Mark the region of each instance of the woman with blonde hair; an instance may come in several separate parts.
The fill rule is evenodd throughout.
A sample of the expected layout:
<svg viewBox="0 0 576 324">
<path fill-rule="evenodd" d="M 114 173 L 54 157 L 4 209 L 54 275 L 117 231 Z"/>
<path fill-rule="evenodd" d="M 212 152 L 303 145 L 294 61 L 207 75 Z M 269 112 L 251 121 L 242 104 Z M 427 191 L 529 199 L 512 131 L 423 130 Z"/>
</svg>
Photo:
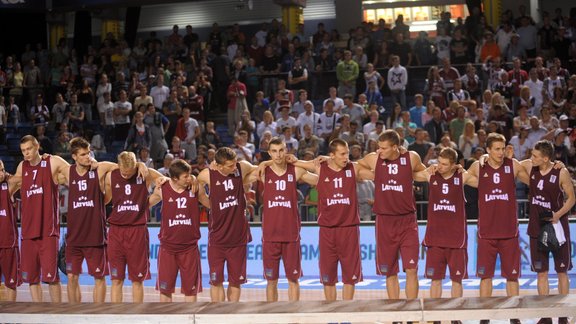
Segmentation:
<svg viewBox="0 0 576 324">
<path fill-rule="evenodd" d="M 475 131 L 475 127 L 473 121 L 469 121 L 465 123 L 463 133 L 459 136 L 458 146 L 464 157 L 466 159 L 470 158 L 472 153 L 472 149 L 479 145 L 478 137 Z"/>
<path fill-rule="evenodd" d="M 516 110 L 516 111 L 522 106 L 526 107 L 529 115 L 535 115 L 539 114 L 539 111 L 535 111 L 535 98 L 531 95 L 530 88 L 527 86 L 522 86 L 520 89 L 520 95 L 517 100 L 516 104 L 514 106 Z"/>
<path fill-rule="evenodd" d="M 434 108 L 436 108 L 434 101 L 430 100 L 429 100 L 426 105 L 426 110 L 423 114 L 422 112 L 422 125 L 424 125 L 433 118 L 433 114 Z"/>
<path fill-rule="evenodd" d="M 268 110 L 263 113 L 263 121 L 258 124 L 256 132 L 259 138 L 262 138 L 263 133 L 267 130 L 271 131 L 272 136 L 277 136 L 276 130 L 277 126 L 275 120 L 274 122 L 274 117 L 271 111 Z"/>
<path fill-rule="evenodd" d="M 437 66 L 433 66 L 429 68 L 428 73 L 426 84 L 424 92 L 428 94 L 429 98 L 434 101 L 435 105 L 443 109 L 446 107 L 446 89 L 444 81 L 440 74 Z"/>
</svg>

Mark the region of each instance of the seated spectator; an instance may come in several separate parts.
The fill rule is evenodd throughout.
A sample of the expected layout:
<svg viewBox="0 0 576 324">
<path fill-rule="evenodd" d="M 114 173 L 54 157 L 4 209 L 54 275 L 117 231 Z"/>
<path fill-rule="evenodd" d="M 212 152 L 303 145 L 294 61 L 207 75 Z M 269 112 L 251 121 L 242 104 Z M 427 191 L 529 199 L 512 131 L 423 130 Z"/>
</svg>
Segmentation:
<svg viewBox="0 0 576 324">
<path fill-rule="evenodd" d="M 263 121 L 261 121 L 258 125 L 257 130 L 257 134 L 259 138 L 262 138 L 263 133 L 266 131 L 270 131 L 272 135 L 273 136 L 277 136 L 277 125 L 275 121 L 274 122 L 274 117 L 271 111 L 268 110 L 264 112 L 263 117 Z"/>
<path fill-rule="evenodd" d="M 214 122 L 210 121 L 206 123 L 206 128 L 204 132 L 202 132 L 201 139 L 201 143 L 206 146 L 213 145 L 218 148 L 222 145 L 221 140 L 219 134 L 215 131 L 214 126 Z"/>
<path fill-rule="evenodd" d="M 473 148 L 478 146 L 479 142 L 478 141 L 478 137 L 475 131 L 475 127 L 473 121 L 467 120 L 464 126 L 463 131 L 459 138 L 458 145 L 459 149 L 462 153 L 465 159 L 471 158 Z"/>
<path fill-rule="evenodd" d="M 312 133 L 312 127 L 308 124 L 304 124 L 303 128 L 304 134 L 302 138 L 298 144 L 298 157 L 303 158 L 305 152 L 312 152 L 315 156 L 318 155 L 320 148 L 322 145 L 322 140 Z"/>
<path fill-rule="evenodd" d="M 185 159 L 186 154 L 185 150 L 181 146 L 181 141 L 179 137 L 175 135 L 172 139 L 172 143 L 171 141 L 172 147 L 166 152 L 172 154 L 174 160 L 175 159 Z"/>
<path fill-rule="evenodd" d="M 235 135 L 234 138 L 234 143 L 231 147 L 236 153 L 238 161 L 246 161 L 252 163 L 253 161 L 253 155 L 252 151 L 248 148 L 246 147 L 246 143 L 243 138 L 239 135 Z"/>
<path fill-rule="evenodd" d="M 280 136 L 284 141 L 286 144 L 287 152 L 285 153 L 296 155 L 298 150 L 298 142 L 292 135 L 292 129 L 289 127 L 285 126 L 282 130 L 282 135 Z"/>
<path fill-rule="evenodd" d="M 138 162 L 140 162 L 144 163 L 145 166 L 149 168 L 155 168 L 154 162 L 152 158 L 150 156 L 150 151 L 148 147 L 142 147 L 138 152 Z"/>
<path fill-rule="evenodd" d="M 68 134 L 67 132 L 60 132 L 58 135 L 54 144 L 54 154 L 58 155 L 64 159 L 69 161 L 71 158 L 70 144 L 70 140 L 72 139 Z"/>
<path fill-rule="evenodd" d="M 532 146 L 536 143 L 531 142 L 528 137 L 531 128 L 528 124 L 521 127 L 518 135 L 514 135 L 510 140 L 509 144 L 513 146 L 514 150 L 514 157 L 519 160 L 522 160 L 530 158 L 531 150 Z"/>
<path fill-rule="evenodd" d="M 169 168 L 173 160 L 174 162 L 175 158 L 173 154 L 167 153 L 169 154 L 166 154 L 163 160 L 163 166 L 157 170 L 158 172 L 167 177 L 170 177 L 169 170 Z"/>
</svg>

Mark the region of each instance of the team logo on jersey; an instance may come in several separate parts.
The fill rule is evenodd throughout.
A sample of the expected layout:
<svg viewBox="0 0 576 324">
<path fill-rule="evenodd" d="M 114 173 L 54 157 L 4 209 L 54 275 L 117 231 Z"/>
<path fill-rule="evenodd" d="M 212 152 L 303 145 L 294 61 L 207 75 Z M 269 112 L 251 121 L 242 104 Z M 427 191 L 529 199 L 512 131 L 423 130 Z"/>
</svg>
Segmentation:
<svg viewBox="0 0 576 324">
<path fill-rule="evenodd" d="M 533 176 L 532 174 L 531 179 L 533 179 L 534 181 L 535 177 L 534 174 Z"/>
<path fill-rule="evenodd" d="M 265 271 L 265 276 L 268 278 L 273 276 L 273 269 L 270 268 L 266 268 Z"/>
<path fill-rule="evenodd" d="M 540 261 L 535 261 L 534 264 L 534 269 L 537 270 L 541 270 L 542 268 L 542 262 Z"/>
<path fill-rule="evenodd" d="M 111 268 L 111 275 L 112 277 L 116 277 L 118 276 L 118 272 L 117 268 Z"/>
<path fill-rule="evenodd" d="M 66 270 L 68 271 L 72 271 L 72 264 L 71 262 L 67 262 L 66 265 Z"/>
<path fill-rule="evenodd" d="M 327 176 L 324 181 L 326 182 L 330 182 L 330 180 Z"/>
<path fill-rule="evenodd" d="M 506 174 L 512 173 L 511 172 L 510 166 L 504 166 L 504 170 Z"/>
<path fill-rule="evenodd" d="M 477 272 L 478 272 L 479 275 L 484 275 L 486 271 L 485 272 L 485 268 L 486 267 L 483 266 L 479 267 Z"/>
<path fill-rule="evenodd" d="M 118 184 L 116 184 L 115 188 L 120 188 L 120 185 Z"/>
<path fill-rule="evenodd" d="M 550 183 L 555 183 L 557 179 L 557 176 L 555 175 L 551 175 L 550 178 Z"/>
<path fill-rule="evenodd" d="M 2 187 L 1 185 L 2 190 L 7 190 L 8 188 L 7 184 L 6 183 L 2 183 Z"/>
<path fill-rule="evenodd" d="M 460 179 L 458 178 L 454 178 L 454 185 L 460 185 Z"/>
<path fill-rule="evenodd" d="M 508 201 L 509 199 L 508 193 L 504 193 L 502 190 L 498 189 L 493 189 L 495 190 L 492 190 L 491 194 L 485 194 L 485 200 L 486 202 L 494 200 L 497 200 Z"/>
<path fill-rule="evenodd" d="M 143 183 L 143 179 L 141 177 L 137 177 L 136 179 L 136 183 L 138 184 L 142 184 Z"/>
<path fill-rule="evenodd" d="M 433 185 L 437 185 L 438 184 L 436 180 L 435 182 L 434 180 Z"/>
<path fill-rule="evenodd" d="M 210 272 L 210 277 L 211 281 L 216 281 L 217 279 L 217 274 L 216 272 L 212 272 L 211 274 Z"/>
<path fill-rule="evenodd" d="M 173 202 L 174 201 L 172 197 L 170 197 L 169 200 L 169 202 Z"/>
<path fill-rule="evenodd" d="M 234 177 L 239 177 L 240 176 L 239 172 L 240 174 L 239 170 L 235 170 L 234 173 Z"/>
<path fill-rule="evenodd" d="M 245 279 L 244 276 L 241 275 L 239 278 L 239 280 L 244 280 Z"/>
<path fill-rule="evenodd" d="M 72 184 L 75 185 L 76 183 L 75 179 L 74 181 L 73 179 Z"/>
<path fill-rule="evenodd" d="M 488 177 L 489 177 L 487 173 L 484 173 L 483 177 L 487 178 Z"/>
<path fill-rule="evenodd" d="M 434 274 L 434 268 L 427 268 L 426 272 L 427 276 L 433 276 Z"/>
<path fill-rule="evenodd" d="M 272 184 L 273 182 L 270 178 L 268 182 L 270 184 Z"/>
<path fill-rule="evenodd" d="M 328 283 L 330 280 L 329 281 L 329 276 L 327 275 L 323 275 L 322 278 L 322 282 Z"/>
<path fill-rule="evenodd" d="M 47 164 L 46 165 L 46 161 L 41 161 L 41 167 L 44 168 L 45 168 Z"/>
<path fill-rule="evenodd" d="M 161 281 L 159 285 L 160 289 L 165 289 L 163 290 L 167 289 L 167 282 L 163 281 Z"/>
<path fill-rule="evenodd" d="M 28 272 L 22 272 L 22 278 L 23 280 L 27 280 L 28 278 Z"/>
<path fill-rule="evenodd" d="M 405 157 L 401 157 L 400 160 L 400 164 L 402 165 L 406 165 L 407 163 L 407 162 Z"/>
<path fill-rule="evenodd" d="M 461 275 L 461 272 L 458 270 L 457 269 L 456 275 Z"/>
<path fill-rule="evenodd" d="M 351 170 L 346 170 L 345 173 L 346 177 L 350 178 L 352 177 L 352 173 Z"/>
<path fill-rule="evenodd" d="M 216 185 L 220 185 L 221 184 L 219 180 L 218 182 L 217 180 Z"/>
<path fill-rule="evenodd" d="M 190 198 L 194 198 L 195 197 L 195 193 L 191 191 L 189 191 L 189 196 Z"/>
<path fill-rule="evenodd" d="M 89 171 L 88 176 L 89 174 L 89 179 L 93 179 L 95 178 L 95 174 L 94 171 Z"/>
<path fill-rule="evenodd" d="M 293 182 L 293 175 L 289 174 L 288 177 L 288 182 Z"/>
</svg>

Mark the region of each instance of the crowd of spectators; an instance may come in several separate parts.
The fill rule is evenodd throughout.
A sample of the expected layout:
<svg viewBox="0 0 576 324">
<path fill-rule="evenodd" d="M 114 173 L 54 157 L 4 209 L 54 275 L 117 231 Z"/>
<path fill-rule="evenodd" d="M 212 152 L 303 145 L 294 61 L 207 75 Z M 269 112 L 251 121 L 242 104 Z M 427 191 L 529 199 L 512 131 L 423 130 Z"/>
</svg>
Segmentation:
<svg viewBox="0 0 576 324">
<path fill-rule="evenodd" d="M 343 36 L 336 30 L 328 31 L 321 22 L 313 34 L 291 33 L 276 19 L 262 25 L 254 35 L 246 35 L 238 24 L 224 28 L 214 23 L 207 39 L 201 39 L 188 24 L 183 34 L 176 24 L 170 35 L 160 40 L 154 31 L 131 46 L 124 39 L 116 39 L 110 34 L 97 46 L 89 46 L 82 58 L 64 39 L 53 49 L 27 46 L 22 54 L 2 56 L 0 72 L 0 142 L 5 142 L 7 135 L 19 135 L 21 125 L 30 125 L 44 152 L 70 157 L 69 141 L 74 136 L 83 136 L 90 140 L 97 158 L 122 150 L 134 151 L 141 161 L 164 172 L 173 158 L 190 161 L 195 173 L 209 166 L 218 147 L 231 144 L 241 159 L 256 163 L 268 159 L 267 147 L 271 137 L 280 136 L 285 140 L 290 154 L 308 160 L 325 153 L 330 140 L 340 138 L 349 142 L 352 161 L 377 150 L 377 137 L 385 129 L 397 129 L 407 149 L 417 152 L 426 164 L 435 163 L 440 148 L 451 147 L 458 151 L 460 163 L 466 166 L 485 152 L 485 140 L 488 133 L 501 132 L 513 147 L 516 159 L 528 158 L 533 144 L 542 138 L 554 142 L 556 157 L 572 170 L 576 164 L 576 75 L 574 70 L 576 54 L 576 10 L 570 18 L 557 9 L 554 14 L 543 13 L 538 25 L 521 5 L 518 16 L 507 10 L 502 16 L 499 26 L 490 26 L 477 7 L 467 16 L 453 20 L 449 13 L 443 13 L 434 39 L 422 31 L 414 38 L 400 14 L 392 28 L 383 20 L 373 23 L 363 23 Z M 373 184 L 367 182 L 358 184 L 363 219 L 369 219 Z M 421 85 L 411 84 L 411 66 L 425 67 L 429 72 Z M 317 195 L 314 188 L 301 187 L 302 201 L 312 206 Z M 214 125 L 217 113 L 226 113 L 227 126 Z"/>
</svg>

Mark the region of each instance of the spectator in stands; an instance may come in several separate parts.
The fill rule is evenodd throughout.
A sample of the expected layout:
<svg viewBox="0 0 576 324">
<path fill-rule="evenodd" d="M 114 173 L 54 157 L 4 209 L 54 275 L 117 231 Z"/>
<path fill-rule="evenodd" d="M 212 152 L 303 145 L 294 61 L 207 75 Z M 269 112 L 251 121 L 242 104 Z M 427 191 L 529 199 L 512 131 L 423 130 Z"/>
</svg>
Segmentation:
<svg viewBox="0 0 576 324">
<path fill-rule="evenodd" d="M 176 159 L 173 154 L 167 153 L 164 157 L 162 167 L 157 170 L 158 172 L 167 177 L 170 177 L 169 168 L 173 160 L 174 161 Z"/>
<path fill-rule="evenodd" d="M 355 121 L 357 124 L 361 124 L 363 120 L 366 116 L 365 110 L 358 104 L 354 103 L 352 94 L 348 93 L 344 95 L 344 107 L 339 111 L 343 114 L 348 114 L 350 117 L 350 121 Z"/>
<path fill-rule="evenodd" d="M 200 128 L 198 121 L 191 117 L 190 116 L 190 110 L 187 106 L 182 109 L 182 117 L 178 120 L 175 134 L 181 141 L 181 146 L 185 151 L 185 155 L 184 159 L 188 161 L 195 160 L 197 155 L 196 144 L 197 139 L 199 138 L 201 133 Z"/>
<path fill-rule="evenodd" d="M 567 136 L 567 132 L 563 129 L 559 128 L 554 131 L 553 143 L 554 145 L 554 156 L 556 161 L 559 161 L 565 164 L 568 164 L 568 160 L 570 153 L 569 149 L 565 142 Z"/>
<path fill-rule="evenodd" d="M 112 85 L 109 81 L 107 74 L 103 73 L 100 77 L 99 81 L 96 87 L 96 94 L 95 92 L 96 100 L 96 105 L 98 105 L 103 102 L 103 94 L 106 92 L 112 93 Z M 89 122 L 91 119 L 86 118 Z"/>
<path fill-rule="evenodd" d="M 433 101 L 432 100 L 428 100 L 426 104 L 426 106 L 425 110 L 422 114 L 421 118 L 423 127 L 431 120 L 433 119 L 433 112 L 436 107 Z"/>
<path fill-rule="evenodd" d="M 564 79 L 558 76 L 558 71 L 556 66 L 551 66 L 549 69 L 549 74 L 543 81 L 543 101 L 551 101 L 554 97 L 554 90 L 556 87 L 560 87 L 562 92 L 563 97 L 566 89 L 566 83 Z"/>
<path fill-rule="evenodd" d="M 324 106 L 324 112 L 320 116 L 317 131 L 317 135 L 324 140 L 324 146 L 327 146 L 334 131 L 339 125 L 340 114 L 334 111 L 334 101 L 330 100 L 327 100 Z"/>
<path fill-rule="evenodd" d="M 82 134 L 84 129 L 85 121 L 86 116 L 82 106 L 78 104 L 77 99 L 77 95 L 72 93 L 71 98 L 70 105 L 67 106 L 65 113 L 65 119 L 68 123 L 68 127 L 71 132 L 78 134 Z"/>
<path fill-rule="evenodd" d="M 500 94 L 505 103 L 508 108 L 512 108 L 512 100 L 511 100 L 513 96 L 514 86 L 509 80 L 508 73 L 500 73 L 500 79 L 492 85 L 492 92 Z"/>
<path fill-rule="evenodd" d="M 469 43 L 467 39 L 463 37 L 461 29 L 455 29 L 452 38 L 450 42 L 450 57 L 451 61 L 455 64 L 466 64 L 468 61 L 468 45 Z"/>
<path fill-rule="evenodd" d="M 400 65 L 400 58 L 396 55 L 392 57 L 392 64 L 393 66 L 389 69 L 388 74 L 387 83 L 391 93 L 393 104 L 399 103 L 403 110 L 407 109 L 406 102 L 406 97 L 405 92 L 408 81 L 408 76 L 406 68 Z"/>
<path fill-rule="evenodd" d="M 218 148 L 218 147 L 222 146 L 221 140 L 219 135 L 215 130 L 214 126 L 214 122 L 210 121 L 206 123 L 206 128 L 204 132 L 202 132 L 201 137 L 201 141 L 202 145 L 208 146 L 213 145 Z"/>
<path fill-rule="evenodd" d="M 54 154 L 55 154 L 61 157 L 66 160 L 70 160 L 71 156 L 70 145 L 70 140 L 72 139 L 67 132 L 60 132 L 57 137 L 55 142 L 54 143 Z M 46 153 L 48 152 L 43 152 Z"/>
<path fill-rule="evenodd" d="M 53 117 L 51 121 L 52 124 L 53 122 L 54 129 L 60 128 L 59 127 L 59 126 L 65 119 L 66 118 L 65 113 L 67 109 L 68 103 L 65 102 L 63 97 L 61 93 L 57 93 L 55 97 L 56 101 L 52 109 L 51 114 Z M 0 105 L 3 105 L 3 99 L 1 103 L 0 101 Z"/>
<path fill-rule="evenodd" d="M 402 33 L 395 33 L 394 41 L 390 43 L 389 48 L 391 55 L 398 56 L 399 60 L 398 64 L 405 66 L 412 66 L 412 49 L 410 44 L 405 41 L 405 35 Z M 392 61 L 392 65 L 395 65 L 394 61 Z"/>
<path fill-rule="evenodd" d="M 414 97 L 414 99 L 415 105 L 409 109 L 410 115 L 410 119 L 418 126 L 416 127 L 422 128 L 423 126 L 422 115 L 426 112 L 426 108 L 423 104 L 424 99 L 422 94 L 417 93 Z"/>
<path fill-rule="evenodd" d="M 522 128 L 526 126 L 530 127 L 530 122 L 528 112 L 528 107 L 526 106 L 520 106 L 517 112 L 517 116 L 513 118 L 514 132 L 515 136 L 519 134 Z"/>
<path fill-rule="evenodd" d="M 125 142 L 124 150 L 134 152 L 136 155 L 143 146 L 149 148 L 152 141 L 151 132 L 147 125 L 143 123 L 144 117 L 141 112 L 136 112 L 134 116 L 134 122 L 131 126 L 129 130 L 128 135 Z"/>
<path fill-rule="evenodd" d="M 534 25 L 530 23 L 531 17 L 525 16 L 520 18 L 520 26 L 516 28 L 519 35 L 520 44 L 524 49 L 528 60 L 535 58 L 537 54 L 538 34 L 538 30 Z"/>
<path fill-rule="evenodd" d="M 301 89 L 297 91 L 298 95 L 298 99 L 297 101 L 293 103 L 291 110 L 290 115 L 295 118 L 298 119 L 298 118 L 300 114 L 305 112 L 305 105 L 308 100 L 308 93 L 305 89 Z"/>
<path fill-rule="evenodd" d="M 319 154 L 319 151 L 323 143 L 320 138 L 313 134 L 312 127 L 308 124 L 304 124 L 302 128 L 303 130 L 303 135 L 301 139 L 298 143 L 298 157 L 303 159 L 305 152 L 312 152 L 315 156 Z"/>
<path fill-rule="evenodd" d="M 438 67 L 433 66 L 428 69 L 426 84 L 424 90 L 427 94 L 430 99 L 434 101 L 435 105 L 443 109 L 446 107 L 446 87 L 443 79 L 440 75 Z"/>
<path fill-rule="evenodd" d="M 456 111 L 457 113 L 456 118 L 455 118 L 451 120 L 449 125 L 451 138 L 455 140 L 455 139 L 459 139 L 463 132 L 465 124 L 468 122 L 472 122 L 467 118 L 466 117 L 466 111 L 465 107 L 461 106 L 458 106 Z"/>
<path fill-rule="evenodd" d="M 276 120 L 276 133 L 278 134 L 282 134 L 282 129 L 285 127 L 290 127 L 295 133 L 296 123 L 296 119 L 293 117 L 289 115 L 290 107 L 288 103 L 284 104 L 282 104 L 279 109 L 280 113 L 280 117 Z"/>
<path fill-rule="evenodd" d="M 520 35 L 517 33 L 513 33 L 511 36 L 510 42 L 506 48 L 502 53 L 505 60 L 508 62 L 512 61 L 515 57 L 521 60 L 525 60 L 526 58 L 526 52 L 524 48 L 521 46 L 523 46 L 520 42 Z"/>
<path fill-rule="evenodd" d="M 559 127 L 560 127 L 558 118 L 554 115 L 551 112 L 549 104 L 544 104 L 541 109 L 540 114 L 541 112 L 540 119 L 540 125 L 550 131 Z"/>
<path fill-rule="evenodd" d="M 122 141 L 126 140 L 131 124 L 130 119 L 130 115 L 133 109 L 132 104 L 128 100 L 126 91 L 120 90 L 119 100 L 114 103 L 114 110 L 113 110 L 116 140 Z"/>
<path fill-rule="evenodd" d="M 478 101 L 480 98 L 481 90 L 481 86 L 479 78 L 476 73 L 476 69 L 470 62 L 466 66 L 466 73 L 461 77 L 462 83 L 463 88 L 470 93 L 471 98 Z"/>
<path fill-rule="evenodd" d="M 463 131 L 459 138 L 458 143 L 458 147 L 464 158 L 466 159 L 470 158 L 472 154 L 473 148 L 477 147 L 479 143 L 478 136 L 475 131 L 475 127 L 473 122 L 468 119 L 465 123 Z"/>
<path fill-rule="evenodd" d="M 495 37 L 495 39 L 498 45 L 501 54 L 507 53 L 506 52 L 506 51 L 511 41 L 512 36 L 515 34 L 515 29 L 514 31 L 513 27 L 510 22 L 503 22 L 501 26 L 497 31 Z"/>
<path fill-rule="evenodd" d="M 342 98 L 338 97 L 338 92 L 336 88 L 334 87 L 330 87 L 329 90 L 329 98 L 324 100 L 323 103 L 323 108 L 329 100 L 333 101 L 334 107 L 334 111 L 336 112 L 340 112 L 341 108 L 343 108 L 344 104 L 344 102 Z"/>
<path fill-rule="evenodd" d="M 185 150 L 181 147 L 181 141 L 179 137 L 175 135 L 172 139 L 171 144 L 171 148 L 165 153 L 169 154 L 168 153 L 172 154 L 173 158 L 176 159 L 185 159 L 186 154 Z"/>
<path fill-rule="evenodd" d="M 404 129 L 403 130 L 403 137 L 408 143 L 409 144 L 415 141 L 415 132 L 417 128 L 417 125 L 413 122 L 411 121 L 410 117 L 410 113 L 407 111 L 402 111 L 400 115 L 401 117 L 400 121 L 395 124 L 394 127 L 395 129 L 400 128 Z"/>
<path fill-rule="evenodd" d="M 432 142 L 436 144 L 440 143 L 441 139 L 448 130 L 448 126 L 442 117 L 442 111 L 437 107 L 433 109 L 432 115 L 432 119 L 424 125 L 424 128 L 428 133 Z"/>
<path fill-rule="evenodd" d="M 496 104 L 492 107 L 493 113 L 492 117 L 489 117 L 488 121 L 490 122 L 489 127 L 494 121 L 499 127 L 499 132 L 505 136 L 508 142 L 511 139 L 513 131 L 513 119 L 509 114 L 505 112 L 503 106 L 500 104 Z"/>
<path fill-rule="evenodd" d="M 436 37 L 435 42 L 437 62 L 441 63 L 445 59 L 450 59 L 450 45 L 452 37 L 448 34 L 445 28 L 438 28 L 438 33 Z"/>
<path fill-rule="evenodd" d="M 308 100 L 304 104 L 304 112 L 299 115 L 296 121 L 296 129 L 298 138 L 303 138 L 304 134 L 304 126 L 306 125 L 310 126 L 312 134 L 316 134 L 316 131 L 318 126 L 320 115 L 314 111 L 313 103 Z"/>
<path fill-rule="evenodd" d="M 272 97 L 273 93 L 277 87 L 278 78 L 278 74 L 281 68 L 281 60 L 275 53 L 272 45 L 266 45 L 264 54 L 260 68 L 260 72 L 262 76 L 263 91 L 266 98 Z"/>
<path fill-rule="evenodd" d="M 356 93 L 356 81 L 359 75 L 359 66 L 356 62 L 352 60 L 352 55 L 351 51 L 347 50 L 344 53 L 344 59 L 338 63 L 336 68 L 336 72 L 338 83 L 338 94 L 342 96 L 347 93 L 351 93 L 354 97 Z"/>
<path fill-rule="evenodd" d="M 531 95 L 534 97 L 534 101 L 533 108 L 531 111 L 531 115 L 540 116 L 540 109 L 542 105 L 543 101 L 543 82 L 538 78 L 538 74 L 536 68 L 531 68 L 529 74 L 529 79 L 524 82 L 524 86 L 528 86 Z"/>
<path fill-rule="evenodd" d="M 451 65 L 451 59 L 449 58 L 445 58 L 441 60 L 442 66 L 440 70 L 439 68 L 439 72 L 440 78 L 441 76 L 444 81 L 446 91 L 452 90 L 454 88 L 454 84 L 455 80 L 460 79 L 460 74 L 458 70 Z"/>
<path fill-rule="evenodd" d="M 456 79 L 454 82 L 454 88 L 448 92 L 448 102 L 456 101 L 460 104 L 470 109 L 476 106 L 475 101 L 473 101 L 468 91 L 463 89 L 462 88 L 462 83 L 461 79 Z"/>
<path fill-rule="evenodd" d="M 388 68 L 390 65 L 390 56 L 391 54 L 389 50 L 389 46 L 387 41 L 381 41 L 379 45 L 377 47 L 374 54 L 373 64 L 375 68 L 380 69 Z M 427 39 L 424 39 L 429 43 L 427 44 L 431 45 Z M 417 39 L 417 44 L 419 44 Z"/>
<path fill-rule="evenodd" d="M 368 63 L 368 59 L 366 54 L 361 46 L 356 46 L 353 50 L 352 60 L 357 63 L 357 64 L 361 70 L 365 70 Z"/>
<path fill-rule="evenodd" d="M 227 113 L 228 127 L 228 131 L 231 136 L 236 130 L 236 126 L 241 119 L 241 115 L 243 111 L 248 109 L 246 99 L 247 92 L 246 85 L 241 82 L 233 76 L 227 91 L 228 105 Z"/>
<path fill-rule="evenodd" d="M 288 74 L 288 84 L 290 89 L 298 90 L 299 89 L 308 89 L 308 70 L 302 65 L 302 61 L 301 57 L 294 57 L 294 63 L 292 68 Z"/>
<path fill-rule="evenodd" d="M 277 136 L 277 125 L 275 121 L 274 122 L 274 117 L 271 111 L 268 110 L 264 112 L 263 117 L 263 121 L 258 124 L 257 130 L 257 134 L 259 138 L 262 138 L 263 133 L 267 130 L 271 132 L 272 136 Z"/>
<path fill-rule="evenodd" d="M 42 125 L 47 126 L 48 122 L 50 119 L 50 113 L 48 107 L 44 103 L 42 94 L 38 94 L 35 99 L 35 103 L 30 109 L 30 114 L 32 122 L 36 126 Z"/>
<path fill-rule="evenodd" d="M 144 163 L 145 166 L 149 168 L 155 168 L 154 162 L 152 158 L 150 156 L 150 151 L 148 147 L 141 147 L 139 151 L 138 152 L 138 160 L 136 161 Z"/>
<path fill-rule="evenodd" d="M 421 128 L 417 128 L 414 133 L 414 141 L 408 146 L 408 150 L 417 152 L 420 157 L 422 161 L 427 160 L 426 157 L 430 149 L 434 147 L 435 145 L 427 141 L 428 134 L 425 130 Z"/>
</svg>

